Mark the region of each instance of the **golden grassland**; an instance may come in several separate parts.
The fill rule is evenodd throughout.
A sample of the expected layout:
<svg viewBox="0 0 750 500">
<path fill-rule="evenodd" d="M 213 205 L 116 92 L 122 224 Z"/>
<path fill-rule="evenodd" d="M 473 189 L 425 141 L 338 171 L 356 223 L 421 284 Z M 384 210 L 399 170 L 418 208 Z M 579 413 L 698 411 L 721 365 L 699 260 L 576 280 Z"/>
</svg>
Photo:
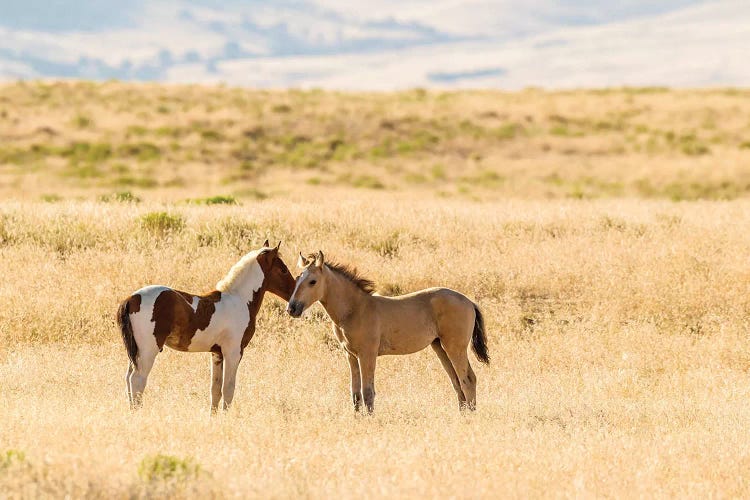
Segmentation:
<svg viewBox="0 0 750 500">
<path fill-rule="evenodd" d="M 651 89 L 567 92 L 342 94 L 142 85 L 33 82 L 3 86 L 0 92 L 0 263 L 0 497 L 355 497 L 749 496 L 750 350 L 748 346 L 750 211 L 745 174 L 749 170 L 747 92 Z M 119 301 L 144 284 L 160 283 L 195 292 L 210 290 L 236 260 L 267 238 L 283 240 L 282 255 L 292 268 L 297 251 L 325 250 L 327 256 L 355 265 L 387 295 L 438 285 L 453 287 L 476 301 L 484 312 L 492 361 L 488 367 L 472 361 L 478 376 L 478 411 L 461 415 L 449 382 L 433 352 L 378 359 L 375 416 L 354 416 L 349 397 L 348 367 L 319 305 L 297 320 L 287 317 L 281 300 L 268 296 L 261 311 L 257 332 L 240 366 L 235 405 L 227 414 L 209 417 L 209 356 L 163 351 L 152 370 L 142 412 L 129 412 L 124 387 L 126 357 L 113 317 Z M 439 137 L 413 149 L 396 146 L 429 131 Z M 177 137 L 155 132 L 162 127 L 180 128 Z M 308 138 L 288 149 L 284 136 Z M 242 147 L 254 152 L 246 158 L 235 157 Z"/>
<path fill-rule="evenodd" d="M 417 90 L 395 93 L 339 93 L 316 91 L 252 91 L 238 88 L 78 82 L 27 82 L 0 86 L 0 195 L 52 200 L 69 196 L 91 198 L 119 191 L 137 191 L 146 198 L 175 201 L 222 194 L 240 199 L 293 196 L 309 191 L 324 193 L 333 187 L 408 192 L 466 199 L 493 199 L 498 196 L 556 198 L 644 197 L 681 200 L 738 198 L 750 193 L 750 90 L 671 90 L 659 88 L 630 88 L 594 91 L 448 92 Z"/>
</svg>

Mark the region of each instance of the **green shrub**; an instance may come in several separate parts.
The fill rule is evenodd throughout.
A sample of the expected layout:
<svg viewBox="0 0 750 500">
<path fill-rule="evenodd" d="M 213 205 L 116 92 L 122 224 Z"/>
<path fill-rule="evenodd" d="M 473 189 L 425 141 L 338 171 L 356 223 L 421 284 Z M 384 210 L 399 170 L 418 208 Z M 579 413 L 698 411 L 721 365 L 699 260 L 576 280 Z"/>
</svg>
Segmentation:
<svg viewBox="0 0 750 500">
<path fill-rule="evenodd" d="M 139 125 L 132 125 L 126 128 L 126 135 L 130 135 L 141 136 L 147 135 L 149 131 L 146 127 Z"/>
<path fill-rule="evenodd" d="M 292 111 L 292 109 L 289 105 L 285 104 L 277 104 L 279 105 L 275 105 L 271 108 L 273 112 L 278 113 L 288 113 Z"/>
<path fill-rule="evenodd" d="M 89 117 L 84 115 L 77 115 L 72 122 L 73 126 L 80 129 L 89 128 L 93 124 L 93 120 Z"/>
<path fill-rule="evenodd" d="M 384 189 L 385 185 L 381 181 L 376 178 L 372 176 L 366 175 L 354 177 L 351 181 L 351 185 L 358 188 L 380 189 Z"/>
<path fill-rule="evenodd" d="M 66 168 L 62 173 L 63 176 L 68 177 L 73 177 L 83 179 L 99 178 L 104 175 L 101 169 L 99 169 L 96 165 L 89 163 L 84 164 L 74 164 Z"/>
<path fill-rule="evenodd" d="M 40 199 L 45 202 L 51 203 L 55 203 L 61 201 L 62 197 L 56 194 L 43 194 L 45 195 L 41 195 Z"/>
<path fill-rule="evenodd" d="M 150 212 L 140 217 L 139 222 L 141 227 L 150 232 L 164 234 L 181 231 L 184 228 L 185 224 L 184 218 L 178 214 L 172 214 L 165 212 Z"/>
<path fill-rule="evenodd" d="M 138 467 L 138 475 L 143 480 L 149 482 L 177 480 L 181 480 L 197 476 L 202 473 L 201 467 L 191 458 L 184 459 L 168 455 L 158 454 L 145 457 L 140 463 Z"/>
<path fill-rule="evenodd" d="M 145 142 L 138 143 L 132 143 L 123 145 L 118 148 L 118 154 L 124 157 L 133 157 L 143 162 L 155 160 L 161 156 L 161 151 L 159 147 L 151 143 Z"/>
<path fill-rule="evenodd" d="M 18 450 L 10 449 L 5 452 L 4 454 L 0 454 L 0 470 L 7 469 L 11 467 L 20 465 L 26 463 L 26 457 L 24 452 Z"/>
<path fill-rule="evenodd" d="M 64 157 L 68 158 L 71 165 L 77 165 L 81 163 L 94 164 L 103 162 L 109 159 L 113 154 L 113 150 L 111 145 L 107 143 L 75 142 L 60 149 L 59 154 Z"/>
<path fill-rule="evenodd" d="M 187 202 L 196 204 L 205 205 L 237 205 L 238 203 L 234 196 L 226 195 L 219 195 L 211 197 L 196 199 L 188 199 Z"/>
<path fill-rule="evenodd" d="M 210 129 L 205 129 L 200 132 L 201 138 L 205 140 L 218 141 L 223 140 L 224 136 L 218 131 Z"/>
<path fill-rule="evenodd" d="M 521 126 L 515 123 L 510 123 L 500 126 L 493 130 L 493 134 L 496 138 L 501 139 L 512 139 L 518 135 L 521 130 Z"/>
<path fill-rule="evenodd" d="M 134 195 L 129 191 L 122 191 L 108 195 L 102 195 L 97 199 L 102 202 L 112 202 L 110 201 L 125 203 L 138 203 L 142 200 L 140 198 Z"/>
<path fill-rule="evenodd" d="M 445 166 L 441 164 L 435 164 L 431 169 L 431 173 L 433 178 L 437 180 L 442 180 L 446 178 L 446 175 Z"/>
</svg>

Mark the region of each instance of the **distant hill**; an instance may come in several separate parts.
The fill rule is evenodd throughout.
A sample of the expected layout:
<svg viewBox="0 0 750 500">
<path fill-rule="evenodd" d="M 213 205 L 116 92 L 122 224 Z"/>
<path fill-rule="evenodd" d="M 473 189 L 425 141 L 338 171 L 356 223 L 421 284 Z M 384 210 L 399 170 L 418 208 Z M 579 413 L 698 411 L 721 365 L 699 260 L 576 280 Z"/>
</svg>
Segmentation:
<svg viewBox="0 0 750 500">
<path fill-rule="evenodd" d="M 682 86 L 747 85 L 750 81 L 750 66 L 745 63 L 750 45 L 750 3 L 744 0 L 670 0 L 655 2 L 633 0 L 605 6 L 594 0 L 468 1 L 321 0 L 243 1 L 210 2 L 201 0 L 100 2 L 31 0 L 23 3 L 0 0 L 0 79 L 52 77 L 187 82 L 220 82 L 265 87 L 291 86 L 366 89 L 387 89 L 419 86 L 516 88 L 531 85 L 554 87 L 628 85 L 669 85 Z"/>
</svg>

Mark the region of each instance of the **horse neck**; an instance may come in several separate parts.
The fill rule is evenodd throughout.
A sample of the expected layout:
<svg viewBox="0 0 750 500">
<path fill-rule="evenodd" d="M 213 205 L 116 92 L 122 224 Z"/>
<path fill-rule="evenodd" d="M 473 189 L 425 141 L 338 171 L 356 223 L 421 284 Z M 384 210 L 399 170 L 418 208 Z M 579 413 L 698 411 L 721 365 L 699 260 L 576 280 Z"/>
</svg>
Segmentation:
<svg viewBox="0 0 750 500">
<path fill-rule="evenodd" d="M 265 289 L 265 278 L 258 264 L 252 264 L 259 267 L 258 269 L 250 268 L 244 270 L 239 278 L 226 293 L 240 297 L 244 301 L 250 303 L 261 302 Z M 260 275 L 257 274 L 260 270 Z"/>
<path fill-rule="evenodd" d="M 250 315 L 251 321 L 256 317 L 261 306 L 265 291 L 265 286 L 263 286 L 255 292 L 252 297 L 246 299 L 248 304 L 248 308 Z"/>
<path fill-rule="evenodd" d="M 369 296 L 353 283 L 337 273 L 326 268 L 328 275 L 325 294 L 320 301 L 331 319 L 337 326 L 343 326 L 362 301 L 366 300 Z"/>
</svg>

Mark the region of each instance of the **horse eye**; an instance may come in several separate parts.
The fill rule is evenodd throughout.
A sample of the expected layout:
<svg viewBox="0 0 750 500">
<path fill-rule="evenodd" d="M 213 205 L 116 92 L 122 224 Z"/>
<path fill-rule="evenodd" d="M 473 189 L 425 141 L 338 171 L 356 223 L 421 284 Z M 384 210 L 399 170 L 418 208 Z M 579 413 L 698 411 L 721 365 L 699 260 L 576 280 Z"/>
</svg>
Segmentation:
<svg viewBox="0 0 750 500">
<path fill-rule="evenodd" d="M 310 286 L 314 286 L 317 282 L 316 280 L 312 280 L 309 282 Z"/>
<path fill-rule="evenodd" d="M 281 273 L 284 275 L 288 274 L 288 270 L 287 269 L 283 269 L 282 268 Z"/>
</svg>

